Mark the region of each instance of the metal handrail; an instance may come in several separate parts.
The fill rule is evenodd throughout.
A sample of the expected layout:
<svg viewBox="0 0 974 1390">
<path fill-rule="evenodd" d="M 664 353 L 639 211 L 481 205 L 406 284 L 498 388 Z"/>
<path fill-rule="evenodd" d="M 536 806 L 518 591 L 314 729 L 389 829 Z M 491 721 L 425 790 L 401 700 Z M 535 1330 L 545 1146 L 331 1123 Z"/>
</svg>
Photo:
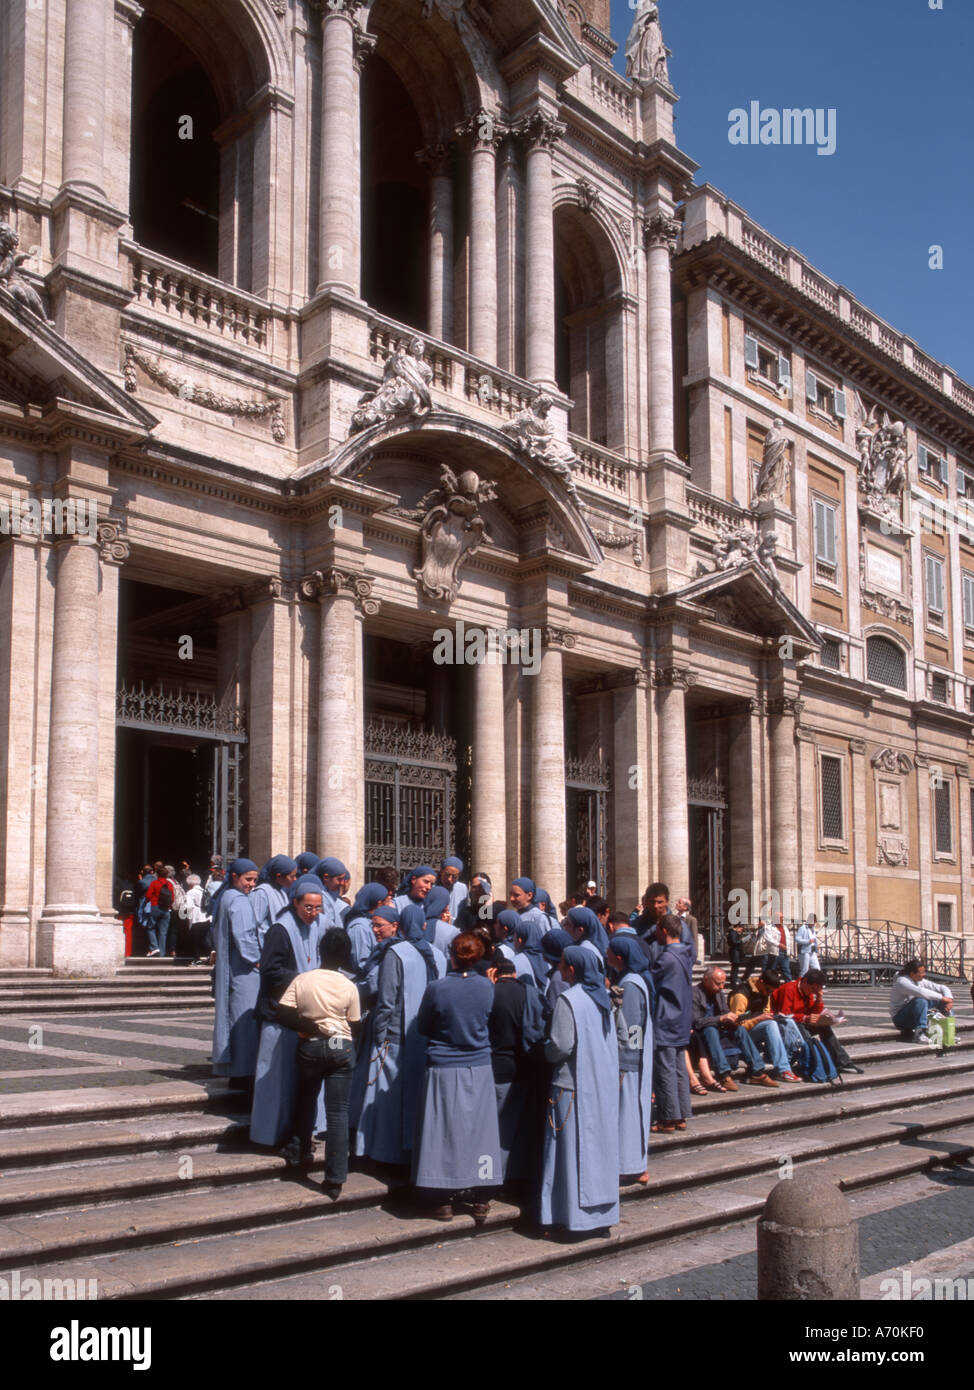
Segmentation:
<svg viewBox="0 0 974 1390">
<path fill-rule="evenodd" d="M 962 938 L 950 936 L 890 919 L 865 919 L 864 923 L 846 919 L 833 924 L 816 924 L 819 959 L 823 967 L 850 964 L 901 966 L 911 959 L 918 959 L 932 973 L 952 979 L 967 979 L 970 964 Z M 792 929 L 802 924 L 792 920 L 784 925 Z M 757 930 L 756 922 L 746 924 L 749 930 Z"/>
</svg>

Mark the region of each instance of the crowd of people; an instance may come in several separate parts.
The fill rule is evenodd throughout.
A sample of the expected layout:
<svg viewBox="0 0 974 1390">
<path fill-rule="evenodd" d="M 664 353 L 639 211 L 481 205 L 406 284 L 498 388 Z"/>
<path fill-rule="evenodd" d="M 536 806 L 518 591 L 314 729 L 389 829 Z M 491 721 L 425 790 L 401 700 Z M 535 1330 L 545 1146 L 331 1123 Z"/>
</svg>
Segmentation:
<svg viewBox="0 0 974 1390">
<path fill-rule="evenodd" d="M 245 858 L 230 862 L 209 904 L 215 965 L 214 1071 L 252 1094 L 250 1137 L 255 1143 L 280 1149 L 297 1170 L 311 1166 L 314 1136 L 325 1137 L 324 1193 L 339 1199 L 352 1153 L 394 1183 L 411 1186 L 417 1203 L 436 1220 L 451 1221 L 459 1209 L 484 1222 L 492 1195 L 505 1188 L 541 1224 L 582 1238 L 617 1222 L 620 1185 L 647 1182 L 650 1135 L 686 1129 L 693 1094 L 739 1089 L 734 1068 L 744 1063 L 740 1083 L 769 1088 L 806 1079 L 826 1080 L 854 1067 L 833 1031 L 840 1018 L 824 1008 L 820 970 L 788 983 L 769 965 L 727 993 L 725 971 L 711 965 L 693 985 L 699 937 L 685 897 L 671 907 L 668 885 L 651 883 L 635 912 L 614 911 L 590 882 L 556 907 L 546 890 L 524 876 L 497 894 L 485 873 L 462 881 L 463 862 L 455 857 L 399 875 L 389 869 L 351 895 L 345 864 L 311 853 L 274 856 L 261 868 Z"/>
</svg>

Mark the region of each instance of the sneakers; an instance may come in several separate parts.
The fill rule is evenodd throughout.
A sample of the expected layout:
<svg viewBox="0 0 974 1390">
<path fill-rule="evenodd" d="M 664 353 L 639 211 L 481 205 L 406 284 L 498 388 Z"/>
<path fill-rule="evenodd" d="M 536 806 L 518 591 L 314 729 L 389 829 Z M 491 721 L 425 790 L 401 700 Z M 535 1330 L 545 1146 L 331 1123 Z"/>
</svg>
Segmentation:
<svg viewBox="0 0 974 1390">
<path fill-rule="evenodd" d="M 801 1079 L 794 1073 L 789 1070 L 780 1072 L 778 1079 L 780 1081 L 799 1083 Z"/>
<path fill-rule="evenodd" d="M 769 1088 L 778 1088 L 779 1082 L 775 1080 L 766 1072 L 762 1072 L 750 1078 L 749 1084 Z"/>
<path fill-rule="evenodd" d="M 147 952 L 147 958 L 150 957 L 158 956 L 160 953 L 158 949 L 152 949 Z"/>
<path fill-rule="evenodd" d="M 913 1043 L 920 1044 L 930 1045 L 931 1041 L 930 1037 L 927 1031 L 921 1027 L 913 1031 L 912 1039 Z"/>
</svg>

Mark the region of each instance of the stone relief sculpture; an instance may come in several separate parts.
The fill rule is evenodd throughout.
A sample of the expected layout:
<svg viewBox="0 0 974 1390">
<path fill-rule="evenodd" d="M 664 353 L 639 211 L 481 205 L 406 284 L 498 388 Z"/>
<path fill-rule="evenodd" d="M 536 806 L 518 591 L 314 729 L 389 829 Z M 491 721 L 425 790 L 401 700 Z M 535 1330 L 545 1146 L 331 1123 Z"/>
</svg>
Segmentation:
<svg viewBox="0 0 974 1390">
<path fill-rule="evenodd" d="M 364 430 L 378 424 L 387 423 L 401 416 L 419 420 L 430 413 L 432 405 L 429 387 L 433 374 L 432 369 L 425 359 L 425 344 L 421 338 L 415 336 L 407 347 L 401 346 L 388 356 L 385 363 L 382 382 L 377 389 L 362 396 L 352 416 L 349 434 Z"/>
<path fill-rule="evenodd" d="M 547 418 L 553 402 L 550 397 L 542 393 L 524 410 L 502 427 L 504 432 L 512 436 L 521 451 L 532 459 L 541 463 L 563 481 L 574 503 L 580 508 L 584 506 L 576 490 L 573 474 L 573 467 L 578 461 L 569 443 L 556 439 Z"/>
<path fill-rule="evenodd" d="M 54 326 L 54 321 L 48 318 L 43 304 L 35 289 L 20 271 L 20 267 L 29 257 L 28 253 L 18 252 L 19 236 L 15 229 L 5 221 L 0 221 L 0 285 L 23 307 L 38 317 L 49 326 Z"/>
<path fill-rule="evenodd" d="M 472 471 L 463 472 L 458 478 L 448 466 L 442 465 L 440 487 L 422 499 L 420 507 L 430 506 L 421 523 L 422 563 L 414 574 L 421 591 L 429 599 L 452 602 L 459 589 L 458 571 L 464 560 L 471 555 L 488 539 L 485 523 L 479 512 L 479 505 L 496 497 L 495 486 Z"/>
<path fill-rule="evenodd" d="M 741 526 L 732 527 L 723 525 L 714 548 L 715 567 L 719 571 L 727 571 L 755 562 L 765 570 L 776 587 L 780 584 L 775 561 L 777 533 L 768 533 L 762 536 L 747 527 Z"/>
<path fill-rule="evenodd" d="M 765 439 L 763 457 L 756 490 L 755 502 L 767 500 L 778 502 L 783 498 L 788 461 L 787 453 L 789 440 L 784 432 L 783 423 L 780 419 L 774 419 Z"/>
<path fill-rule="evenodd" d="M 632 28 L 626 42 L 626 75 L 630 80 L 659 81 L 669 85 L 667 60 L 671 53 L 664 43 L 659 20 L 659 7 L 655 0 L 639 0 Z"/>
<path fill-rule="evenodd" d="M 859 455 L 858 480 L 859 492 L 869 507 L 884 515 L 898 514 L 900 497 L 906 484 L 909 455 L 907 450 L 905 424 L 893 420 L 884 410 L 880 419 L 875 404 L 867 413 L 857 392 L 857 413 L 859 422 L 856 428 L 856 448 Z"/>
</svg>

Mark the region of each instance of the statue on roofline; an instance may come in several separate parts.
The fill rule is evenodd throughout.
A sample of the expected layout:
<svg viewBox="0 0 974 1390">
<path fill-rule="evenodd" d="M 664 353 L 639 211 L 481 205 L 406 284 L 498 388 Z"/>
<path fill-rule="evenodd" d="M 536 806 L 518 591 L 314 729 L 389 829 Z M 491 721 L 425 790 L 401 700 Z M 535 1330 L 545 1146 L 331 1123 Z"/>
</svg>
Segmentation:
<svg viewBox="0 0 974 1390">
<path fill-rule="evenodd" d="M 639 0 L 632 28 L 626 42 L 626 75 L 630 80 L 645 81 L 659 81 L 669 86 L 669 80 L 667 60 L 671 53 L 664 43 L 659 18 L 659 7 L 655 0 Z"/>
</svg>

